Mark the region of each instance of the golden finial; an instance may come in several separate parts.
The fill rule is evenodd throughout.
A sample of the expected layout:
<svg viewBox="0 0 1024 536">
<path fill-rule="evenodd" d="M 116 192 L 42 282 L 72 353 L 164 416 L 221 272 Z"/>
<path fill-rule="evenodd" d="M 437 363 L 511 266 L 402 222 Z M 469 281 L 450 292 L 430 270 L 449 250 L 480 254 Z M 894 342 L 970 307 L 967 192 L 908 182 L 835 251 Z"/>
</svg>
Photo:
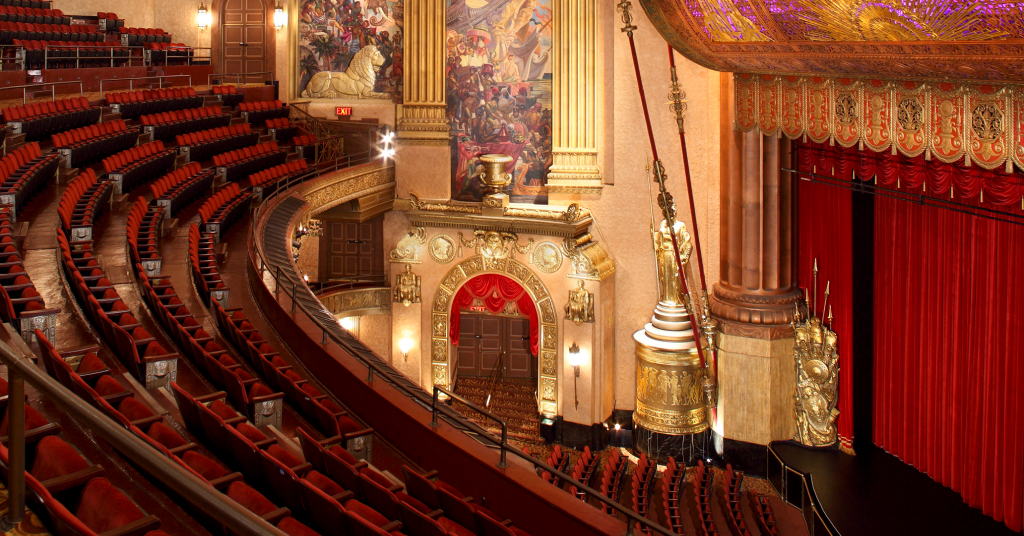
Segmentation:
<svg viewBox="0 0 1024 536">
<path fill-rule="evenodd" d="M 630 35 L 638 28 L 632 24 L 633 16 L 632 18 L 631 10 L 632 6 L 630 0 L 621 0 L 617 5 L 617 11 L 621 13 L 621 18 L 625 26 L 620 30 Z"/>
<path fill-rule="evenodd" d="M 831 327 L 833 319 L 832 310 L 831 305 L 828 310 L 827 321 L 829 326 Z"/>
</svg>

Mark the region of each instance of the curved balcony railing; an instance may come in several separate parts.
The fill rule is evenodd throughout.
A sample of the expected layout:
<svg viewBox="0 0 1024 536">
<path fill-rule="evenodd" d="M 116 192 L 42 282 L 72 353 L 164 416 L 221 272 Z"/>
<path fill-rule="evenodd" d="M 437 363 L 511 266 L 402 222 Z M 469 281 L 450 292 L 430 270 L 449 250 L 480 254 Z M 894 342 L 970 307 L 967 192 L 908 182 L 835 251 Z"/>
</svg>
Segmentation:
<svg viewBox="0 0 1024 536">
<path fill-rule="evenodd" d="M 822 509 L 814 490 L 811 474 L 800 471 L 784 462 L 770 443 L 768 449 L 768 462 L 767 475 L 769 480 L 785 501 L 801 509 L 810 536 L 841 536 L 834 525 Z"/>
</svg>

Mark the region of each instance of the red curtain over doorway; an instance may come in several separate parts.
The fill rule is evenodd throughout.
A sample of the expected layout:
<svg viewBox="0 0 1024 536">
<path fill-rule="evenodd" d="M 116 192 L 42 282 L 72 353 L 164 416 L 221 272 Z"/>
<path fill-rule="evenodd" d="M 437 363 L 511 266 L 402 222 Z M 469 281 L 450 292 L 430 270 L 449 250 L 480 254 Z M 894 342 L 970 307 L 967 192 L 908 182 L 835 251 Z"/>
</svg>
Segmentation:
<svg viewBox="0 0 1024 536">
<path fill-rule="evenodd" d="M 450 328 L 449 337 L 454 345 L 458 346 L 461 321 L 461 308 L 468 306 L 476 299 L 481 299 L 489 312 L 494 313 L 501 312 L 509 302 L 515 303 L 521 313 L 529 318 L 530 324 L 530 341 L 532 354 L 537 356 L 539 331 L 536 308 L 530 295 L 523 287 L 507 276 L 496 274 L 482 274 L 469 279 L 456 294 L 452 304 L 452 309 L 450 315 Z"/>
</svg>

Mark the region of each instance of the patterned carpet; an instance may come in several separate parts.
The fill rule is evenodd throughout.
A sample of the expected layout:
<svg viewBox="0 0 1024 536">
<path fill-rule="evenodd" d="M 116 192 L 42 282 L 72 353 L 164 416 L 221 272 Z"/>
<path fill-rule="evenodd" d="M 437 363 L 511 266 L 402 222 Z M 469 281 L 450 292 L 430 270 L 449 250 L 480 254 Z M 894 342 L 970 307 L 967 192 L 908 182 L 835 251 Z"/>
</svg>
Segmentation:
<svg viewBox="0 0 1024 536">
<path fill-rule="evenodd" d="M 25 518 L 16 526 L 3 534 L 6 536 L 48 535 L 50 535 L 39 518 L 32 512 L 26 508 Z M 0 517 L 6 516 L 8 509 L 7 501 L 8 497 L 8 490 L 0 485 Z"/>
<path fill-rule="evenodd" d="M 456 393 L 479 406 L 487 407 L 494 416 L 507 422 L 509 442 L 517 448 L 534 447 L 545 443 L 539 434 L 539 416 L 534 392 L 536 388 L 536 378 L 508 378 L 496 381 L 492 389 L 490 377 L 459 377 Z M 461 404 L 456 402 L 453 406 L 476 423 L 500 437 L 500 427 L 493 421 L 485 418 Z M 487 393 L 491 393 L 490 406 L 487 406 Z"/>
</svg>

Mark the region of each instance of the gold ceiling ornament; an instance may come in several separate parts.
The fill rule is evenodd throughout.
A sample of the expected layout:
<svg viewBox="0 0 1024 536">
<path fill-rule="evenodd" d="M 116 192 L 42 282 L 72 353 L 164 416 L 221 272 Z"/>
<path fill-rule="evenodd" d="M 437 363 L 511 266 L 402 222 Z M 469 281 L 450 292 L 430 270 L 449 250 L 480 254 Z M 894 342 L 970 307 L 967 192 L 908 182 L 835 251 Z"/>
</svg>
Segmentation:
<svg viewBox="0 0 1024 536">
<path fill-rule="evenodd" d="M 807 33 L 808 39 L 820 41 L 976 41 L 1005 38 L 1007 34 L 998 28 L 986 26 L 980 14 L 984 12 L 984 5 L 980 2 L 960 2 L 951 0 L 801 0 L 798 18 L 810 28 Z"/>
<path fill-rule="evenodd" d="M 704 15 L 704 27 L 713 42 L 760 42 L 772 40 L 747 17 L 743 15 L 732 0 L 696 0 Z"/>
<path fill-rule="evenodd" d="M 826 284 L 821 311 L 829 311 L 825 324 L 817 315 L 818 264 L 814 260 L 814 300 L 805 304 L 809 313 L 806 318 L 802 316 L 799 304 L 796 305 L 796 313 L 793 324 L 795 336 L 794 356 L 797 379 L 795 398 L 795 411 L 797 424 L 796 441 L 809 447 L 825 447 L 834 445 L 838 438 L 836 423 L 839 413 L 836 407 L 838 400 L 838 383 L 839 369 L 836 333 L 831 329 L 832 323 L 831 309 L 828 304 L 830 282 Z"/>
</svg>

